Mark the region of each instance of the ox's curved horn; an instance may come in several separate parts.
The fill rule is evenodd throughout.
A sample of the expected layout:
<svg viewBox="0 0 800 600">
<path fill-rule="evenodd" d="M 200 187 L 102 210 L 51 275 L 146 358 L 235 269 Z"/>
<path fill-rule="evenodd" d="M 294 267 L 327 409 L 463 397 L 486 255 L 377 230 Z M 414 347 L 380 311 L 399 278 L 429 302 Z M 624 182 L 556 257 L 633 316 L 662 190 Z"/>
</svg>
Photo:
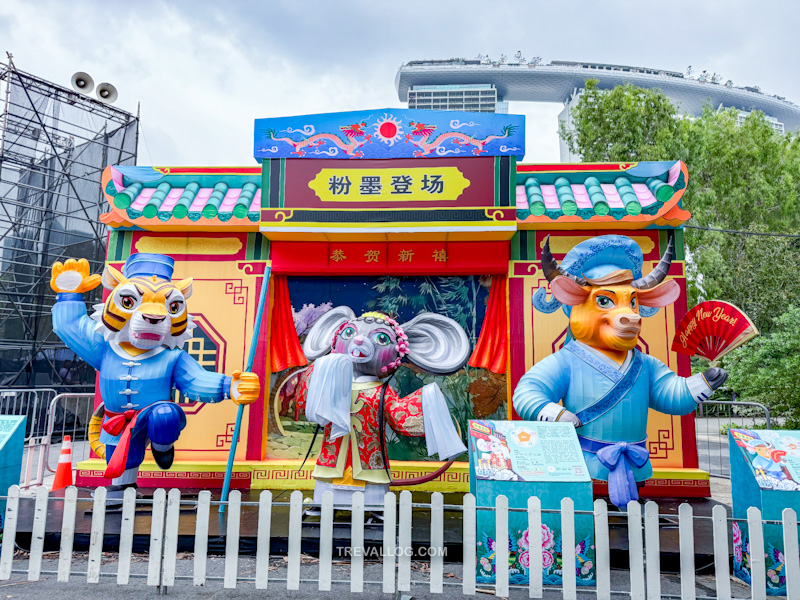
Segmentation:
<svg viewBox="0 0 800 600">
<path fill-rule="evenodd" d="M 631 284 L 634 288 L 644 290 L 651 289 L 663 282 L 667 275 L 675 254 L 674 245 L 674 237 L 671 237 L 666 250 L 658 265 L 649 273 L 645 276 L 634 281 Z"/>
<path fill-rule="evenodd" d="M 543 272 L 548 281 L 552 281 L 557 276 L 564 276 L 581 286 L 586 286 L 590 284 L 583 278 L 575 276 L 563 270 L 558 264 L 552 255 L 549 244 L 549 234 L 545 240 L 543 245 L 541 263 Z"/>
</svg>

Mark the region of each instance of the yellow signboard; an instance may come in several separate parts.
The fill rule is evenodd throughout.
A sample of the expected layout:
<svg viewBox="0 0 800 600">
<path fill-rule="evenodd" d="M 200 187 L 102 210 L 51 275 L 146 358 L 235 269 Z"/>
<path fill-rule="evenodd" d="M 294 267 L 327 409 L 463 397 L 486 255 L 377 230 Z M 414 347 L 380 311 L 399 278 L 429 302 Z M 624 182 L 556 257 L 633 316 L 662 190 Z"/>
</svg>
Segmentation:
<svg viewBox="0 0 800 600">
<path fill-rule="evenodd" d="M 457 167 L 432 167 L 394 168 L 356 168 L 352 169 L 332 168 L 323 168 L 308 185 L 323 202 L 360 202 L 455 201 L 470 184 Z"/>
</svg>

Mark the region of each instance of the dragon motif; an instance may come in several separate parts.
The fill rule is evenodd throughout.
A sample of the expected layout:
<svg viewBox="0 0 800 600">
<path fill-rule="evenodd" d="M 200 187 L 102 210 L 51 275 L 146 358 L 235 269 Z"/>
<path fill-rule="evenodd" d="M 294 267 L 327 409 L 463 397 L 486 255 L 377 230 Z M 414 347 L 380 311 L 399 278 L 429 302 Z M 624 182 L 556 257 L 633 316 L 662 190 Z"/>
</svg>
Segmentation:
<svg viewBox="0 0 800 600">
<path fill-rule="evenodd" d="M 363 157 L 363 152 L 357 149 L 371 140 L 371 136 L 365 132 L 366 122 L 353 123 L 355 124 L 339 127 L 344 135 L 344 141 L 341 136 L 330 133 L 318 133 L 297 141 L 289 137 L 276 137 L 274 130 L 270 129 L 265 132 L 268 138 L 275 141 L 287 143 L 293 147 L 292 154 L 296 154 L 300 157 L 305 156 L 307 149 L 317 148 L 328 142 L 337 147 L 332 147 L 328 150 L 319 150 L 315 153 L 324 153 L 334 157 L 340 148 L 350 158 Z"/>
<path fill-rule="evenodd" d="M 409 125 L 414 129 L 406 136 L 406 141 L 416 146 L 418 150 L 414 152 L 414 156 L 421 157 L 429 154 L 448 140 L 459 146 L 473 146 L 473 154 L 478 155 L 486 151 L 484 146 L 493 140 L 506 138 L 512 135 L 516 127 L 509 125 L 503 128 L 503 135 L 490 135 L 483 139 L 478 139 L 464 133 L 455 131 L 438 134 L 431 142 L 427 142 L 434 133 L 437 126 L 410 121 Z"/>
</svg>

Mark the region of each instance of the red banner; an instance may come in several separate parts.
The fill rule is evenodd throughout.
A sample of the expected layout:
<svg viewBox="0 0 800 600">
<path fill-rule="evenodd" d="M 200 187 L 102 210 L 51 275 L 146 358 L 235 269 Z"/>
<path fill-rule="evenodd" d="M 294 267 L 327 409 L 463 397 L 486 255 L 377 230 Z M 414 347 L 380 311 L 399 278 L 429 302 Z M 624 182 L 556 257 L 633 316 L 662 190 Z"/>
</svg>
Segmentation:
<svg viewBox="0 0 800 600">
<path fill-rule="evenodd" d="M 429 274 L 444 275 L 507 274 L 509 258 L 509 241 L 465 242 L 288 242 L 276 241 L 271 244 L 272 269 L 274 273 L 298 275 L 424 275 Z"/>
</svg>

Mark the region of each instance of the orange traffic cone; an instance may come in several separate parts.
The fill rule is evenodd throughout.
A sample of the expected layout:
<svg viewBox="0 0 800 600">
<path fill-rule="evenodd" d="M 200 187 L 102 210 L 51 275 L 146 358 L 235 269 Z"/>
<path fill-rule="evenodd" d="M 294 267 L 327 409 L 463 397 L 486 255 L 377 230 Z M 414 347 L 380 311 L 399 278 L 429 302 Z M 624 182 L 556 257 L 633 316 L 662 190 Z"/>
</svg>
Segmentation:
<svg viewBox="0 0 800 600">
<path fill-rule="evenodd" d="M 55 475 L 51 491 L 63 489 L 69 486 L 73 485 L 72 458 L 71 441 L 70 436 L 65 436 L 63 441 L 57 469 Z"/>
</svg>

